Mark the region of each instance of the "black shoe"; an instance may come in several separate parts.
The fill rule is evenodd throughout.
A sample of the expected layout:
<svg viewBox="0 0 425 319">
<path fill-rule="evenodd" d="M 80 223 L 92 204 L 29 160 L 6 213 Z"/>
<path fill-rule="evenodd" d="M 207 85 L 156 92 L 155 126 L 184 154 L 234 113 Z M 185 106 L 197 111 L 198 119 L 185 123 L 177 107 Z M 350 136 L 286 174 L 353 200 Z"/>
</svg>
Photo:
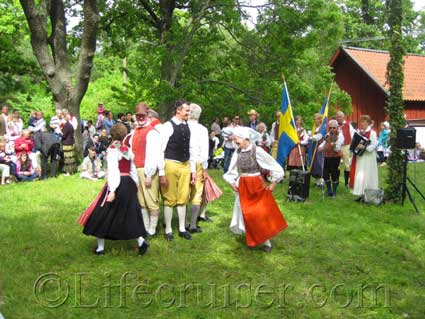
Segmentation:
<svg viewBox="0 0 425 319">
<path fill-rule="evenodd" d="M 139 245 L 139 255 L 142 256 L 145 254 L 149 246 L 148 242 L 145 239 L 140 247 Z"/>
<path fill-rule="evenodd" d="M 200 215 L 197 219 L 197 221 L 208 222 L 213 222 L 212 219 L 211 220 L 208 216 L 204 217 L 200 217 Z"/>
<path fill-rule="evenodd" d="M 151 239 L 156 237 L 158 235 L 156 233 L 152 234 L 148 233 L 146 236 L 147 239 Z"/>
<path fill-rule="evenodd" d="M 179 230 L 179 236 L 185 238 L 183 239 L 191 240 L 192 238 L 191 234 L 189 232 L 185 231 L 186 232 L 180 232 Z"/>
<path fill-rule="evenodd" d="M 94 252 L 95 255 L 104 255 L 105 253 L 105 251 L 104 250 L 98 251 L 95 249 Z"/>
<path fill-rule="evenodd" d="M 172 233 L 167 233 L 166 232 L 165 237 L 167 241 L 172 241 L 174 238 Z"/>
<path fill-rule="evenodd" d="M 359 202 L 363 201 L 363 196 L 361 196 L 357 198 L 353 201 Z"/>
<path fill-rule="evenodd" d="M 270 246 L 264 245 L 266 246 L 263 246 L 262 250 L 267 253 L 271 253 L 272 249 L 272 247 Z"/>
<path fill-rule="evenodd" d="M 202 228 L 198 226 L 195 228 L 189 228 L 188 232 L 189 231 L 191 233 L 200 233 L 202 232 Z"/>
</svg>

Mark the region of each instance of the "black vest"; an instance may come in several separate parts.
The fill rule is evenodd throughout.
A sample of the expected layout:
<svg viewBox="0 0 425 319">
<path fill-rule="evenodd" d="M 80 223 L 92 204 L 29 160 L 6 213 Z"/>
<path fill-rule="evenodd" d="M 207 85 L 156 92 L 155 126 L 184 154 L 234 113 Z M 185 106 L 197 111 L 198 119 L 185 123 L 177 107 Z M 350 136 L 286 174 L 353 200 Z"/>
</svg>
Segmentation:
<svg viewBox="0 0 425 319">
<path fill-rule="evenodd" d="M 173 127 L 173 133 L 170 137 L 167 146 L 165 150 L 165 159 L 169 159 L 174 160 L 181 162 L 185 162 L 189 160 L 190 156 L 189 148 L 190 144 L 190 131 L 189 127 L 186 123 L 182 123 L 178 125 L 171 120 L 170 121 Z"/>
</svg>

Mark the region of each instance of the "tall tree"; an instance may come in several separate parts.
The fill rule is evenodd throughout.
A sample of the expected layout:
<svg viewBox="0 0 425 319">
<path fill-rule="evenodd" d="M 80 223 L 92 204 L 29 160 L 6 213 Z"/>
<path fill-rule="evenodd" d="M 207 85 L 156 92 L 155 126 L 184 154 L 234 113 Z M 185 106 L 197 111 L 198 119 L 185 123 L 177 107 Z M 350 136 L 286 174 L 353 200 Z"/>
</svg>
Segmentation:
<svg viewBox="0 0 425 319">
<path fill-rule="evenodd" d="M 387 67 L 387 77 L 390 88 L 390 94 L 387 100 L 387 112 L 390 118 L 392 128 L 390 142 L 392 153 L 389 162 L 387 182 L 388 182 L 387 195 L 389 199 L 397 202 L 401 199 L 403 178 L 403 155 L 401 151 L 396 145 L 396 133 L 397 129 L 401 128 L 405 125 L 405 121 L 403 115 L 404 106 L 402 92 L 404 76 L 403 71 L 403 57 L 405 53 L 402 36 L 402 19 L 403 15 L 402 4 L 402 0 L 387 0 L 389 15 L 388 23 L 390 28 L 389 30 L 390 44 L 390 60 Z"/>
<path fill-rule="evenodd" d="M 19 0 L 24 11 L 29 27 L 31 35 L 31 44 L 34 53 L 51 90 L 56 109 L 66 108 L 72 112 L 80 122 L 80 104 L 87 90 L 91 72 L 96 46 L 96 34 L 99 17 L 96 0 L 83 0 L 83 28 L 76 75 L 74 81 L 71 65 L 71 56 L 67 44 L 67 23 L 65 13 L 65 4 L 63 0 L 39 0 L 36 5 L 35 0 Z M 76 130 L 76 143 L 78 148 L 81 149 L 82 143 L 81 130 Z"/>
</svg>

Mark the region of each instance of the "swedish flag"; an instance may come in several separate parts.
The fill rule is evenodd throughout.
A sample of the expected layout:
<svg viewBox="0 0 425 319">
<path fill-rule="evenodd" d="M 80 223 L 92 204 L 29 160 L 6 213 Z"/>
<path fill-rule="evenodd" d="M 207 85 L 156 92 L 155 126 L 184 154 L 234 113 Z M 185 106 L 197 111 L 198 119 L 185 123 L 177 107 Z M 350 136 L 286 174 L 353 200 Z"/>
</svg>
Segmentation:
<svg viewBox="0 0 425 319">
<path fill-rule="evenodd" d="M 288 92 L 285 80 L 282 95 L 281 114 L 279 124 L 279 137 L 277 155 L 277 161 L 281 166 L 285 165 L 286 158 L 287 158 L 291 150 L 297 145 L 299 141 L 298 136 L 295 125 L 292 109 Z"/>
<path fill-rule="evenodd" d="M 322 123 L 319 132 L 323 135 L 321 136 L 326 136 L 327 131 L 328 113 L 328 103 L 330 96 L 331 91 L 329 91 L 329 95 L 325 98 L 322 104 L 319 114 L 323 115 L 322 116 Z M 307 158 L 307 164 L 310 168 L 311 171 L 311 169 L 312 163 L 316 154 L 318 145 L 317 143 L 315 148 L 313 148 L 313 143 L 311 139 L 310 138 L 309 143 Z M 314 122 L 313 124 L 312 133 L 311 133 L 313 136 L 317 128 Z"/>
</svg>

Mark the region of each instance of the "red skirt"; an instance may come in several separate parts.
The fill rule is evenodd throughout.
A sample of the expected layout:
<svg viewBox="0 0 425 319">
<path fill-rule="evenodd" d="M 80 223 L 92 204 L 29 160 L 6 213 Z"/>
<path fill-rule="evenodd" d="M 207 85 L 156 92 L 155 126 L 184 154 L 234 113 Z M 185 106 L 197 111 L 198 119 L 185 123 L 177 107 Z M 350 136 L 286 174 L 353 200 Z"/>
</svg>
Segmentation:
<svg viewBox="0 0 425 319">
<path fill-rule="evenodd" d="M 239 180 L 239 192 L 240 200 L 246 231 L 246 241 L 248 246 L 251 247 L 257 246 L 272 238 L 287 227 L 287 224 L 270 190 L 266 189 L 266 184 L 261 176 L 241 176 Z"/>
</svg>

